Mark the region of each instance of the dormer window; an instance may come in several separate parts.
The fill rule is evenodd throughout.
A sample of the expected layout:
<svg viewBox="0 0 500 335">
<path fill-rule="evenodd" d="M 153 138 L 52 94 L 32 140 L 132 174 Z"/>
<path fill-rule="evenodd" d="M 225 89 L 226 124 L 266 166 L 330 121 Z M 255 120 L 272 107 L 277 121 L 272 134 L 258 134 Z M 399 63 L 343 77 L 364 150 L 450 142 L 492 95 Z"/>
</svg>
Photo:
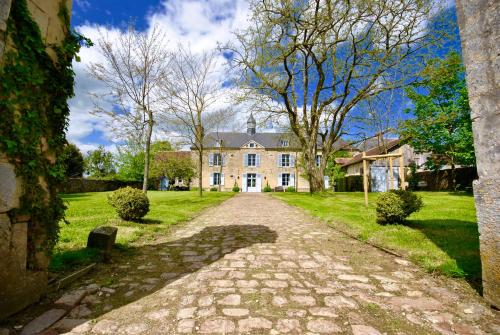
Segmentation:
<svg viewBox="0 0 500 335">
<path fill-rule="evenodd" d="M 289 141 L 287 140 L 280 140 L 280 143 L 281 147 L 288 147 L 289 145 Z"/>
<path fill-rule="evenodd" d="M 248 146 L 250 147 L 248 148 L 254 148 L 255 147 L 255 143 L 251 142 L 251 144 L 250 142 Z"/>
<path fill-rule="evenodd" d="M 215 147 L 219 147 L 218 148 L 222 146 L 222 140 L 216 140 L 215 143 Z"/>
</svg>

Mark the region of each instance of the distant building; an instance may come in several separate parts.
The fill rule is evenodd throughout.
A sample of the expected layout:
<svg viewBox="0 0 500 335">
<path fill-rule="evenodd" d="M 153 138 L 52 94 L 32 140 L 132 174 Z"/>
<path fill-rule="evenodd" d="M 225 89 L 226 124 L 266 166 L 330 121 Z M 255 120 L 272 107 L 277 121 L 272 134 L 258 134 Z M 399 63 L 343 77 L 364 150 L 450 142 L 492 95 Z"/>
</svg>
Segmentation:
<svg viewBox="0 0 500 335">
<path fill-rule="evenodd" d="M 203 162 L 203 178 L 202 182 L 203 188 L 207 189 L 220 186 L 222 190 L 231 190 L 235 184 L 244 192 L 260 192 L 268 184 L 273 190 L 293 186 L 299 191 L 309 191 L 309 183 L 303 176 L 303 172 L 298 163 L 301 156 L 301 150 L 298 140 L 295 135 L 288 133 L 257 133 L 256 128 L 256 121 L 251 114 L 248 120 L 246 133 L 225 132 L 211 133 L 207 134 L 204 141 L 205 155 Z M 335 145 L 350 151 L 352 148 L 340 139 Z M 317 158 L 318 164 L 322 158 L 321 148 L 319 146 Z M 329 186 L 329 178 L 325 177 L 325 186 Z M 199 181 L 193 180 L 191 186 L 197 186 Z M 192 152 L 195 161 L 196 152 Z"/>
</svg>

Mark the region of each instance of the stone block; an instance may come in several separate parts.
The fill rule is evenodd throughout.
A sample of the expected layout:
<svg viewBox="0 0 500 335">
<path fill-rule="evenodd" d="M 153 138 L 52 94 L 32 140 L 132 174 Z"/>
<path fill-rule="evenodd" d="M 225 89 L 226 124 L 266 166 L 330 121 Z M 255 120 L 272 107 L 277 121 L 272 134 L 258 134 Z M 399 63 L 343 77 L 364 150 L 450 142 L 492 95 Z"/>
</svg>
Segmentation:
<svg viewBox="0 0 500 335">
<path fill-rule="evenodd" d="M 18 270 L 12 268 L 1 275 L 2 288 L 0 291 L 0 321 L 31 304 L 39 300 L 42 295 L 46 292 L 47 286 L 47 271 L 35 271 L 37 272 L 25 271 L 21 272 Z"/>
<path fill-rule="evenodd" d="M 0 2 L 0 31 L 5 32 L 7 27 L 7 20 L 9 16 L 11 4 L 11 0 L 4 0 Z"/>
<path fill-rule="evenodd" d="M 47 311 L 26 325 L 22 330 L 21 335 L 28 335 L 37 334 L 48 328 L 54 324 L 62 318 L 67 312 L 66 310 L 62 309 L 52 309 Z"/>
<path fill-rule="evenodd" d="M 102 250 L 105 256 L 105 258 L 108 257 L 115 242 L 118 228 L 114 227 L 106 226 L 101 226 L 91 231 L 88 237 L 87 248 L 96 248 Z"/>
<path fill-rule="evenodd" d="M 11 235 L 11 222 L 9 216 L 6 214 L 0 214 L 0 258 L 1 256 L 0 264 L 4 265 L 7 260 L 4 256 L 8 254 L 9 252 L 10 241 Z M 3 265 L 2 268 L 4 268 Z"/>
<path fill-rule="evenodd" d="M 11 163 L 0 162 L 0 190 L 3 190 L 0 193 L 0 213 L 4 213 L 14 208 L 19 207 L 19 200 L 21 193 L 20 180 L 16 176 L 14 167 Z"/>
<path fill-rule="evenodd" d="M 85 296 L 86 296 L 87 292 L 87 291 L 83 289 L 81 290 L 75 290 L 65 294 L 54 303 L 55 307 L 70 310 L 72 309 L 80 303 Z"/>
<path fill-rule="evenodd" d="M 21 271 L 26 271 L 27 253 L 27 240 L 28 226 L 26 222 L 22 223 L 11 224 L 11 262 L 15 265 L 13 266 L 18 266 Z"/>
</svg>

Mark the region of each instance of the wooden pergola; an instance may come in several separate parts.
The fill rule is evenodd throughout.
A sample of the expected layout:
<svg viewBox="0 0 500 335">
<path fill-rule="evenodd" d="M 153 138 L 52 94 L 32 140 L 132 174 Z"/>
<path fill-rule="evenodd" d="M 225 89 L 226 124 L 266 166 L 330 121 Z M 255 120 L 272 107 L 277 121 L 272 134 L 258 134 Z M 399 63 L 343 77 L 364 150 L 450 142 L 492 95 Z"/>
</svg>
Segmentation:
<svg viewBox="0 0 500 335">
<path fill-rule="evenodd" d="M 362 152 L 363 168 L 363 185 L 364 191 L 365 207 L 368 207 L 368 162 L 377 160 L 383 158 L 389 158 L 389 172 L 390 170 L 389 179 L 389 188 L 392 189 L 394 188 L 393 158 L 399 158 L 399 174 L 401 181 L 400 186 L 402 190 L 406 189 L 405 183 L 404 168 L 404 161 L 402 149 L 399 149 L 399 152 L 394 154 L 390 154 L 374 155 L 366 156 L 366 152 Z"/>
</svg>

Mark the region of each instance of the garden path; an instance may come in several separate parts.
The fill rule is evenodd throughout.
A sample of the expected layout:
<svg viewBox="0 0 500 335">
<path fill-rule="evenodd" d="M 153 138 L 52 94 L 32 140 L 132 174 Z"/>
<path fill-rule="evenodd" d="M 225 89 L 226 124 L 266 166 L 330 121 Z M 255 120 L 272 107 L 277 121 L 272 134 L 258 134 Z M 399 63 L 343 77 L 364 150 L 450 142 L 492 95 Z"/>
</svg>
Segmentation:
<svg viewBox="0 0 500 335">
<path fill-rule="evenodd" d="M 472 290 L 465 290 L 462 282 L 440 277 L 434 277 L 407 261 L 343 235 L 302 211 L 265 194 L 239 194 L 217 207 L 210 209 L 191 221 L 181 226 L 164 239 L 139 249 L 136 256 L 118 261 L 113 265 L 119 274 L 112 285 L 96 288 L 95 283 L 88 286 L 92 293 L 62 321 L 53 328 L 62 331 L 72 325 L 70 334 L 181 334 L 185 333 L 216 334 L 250 333 L 255 334 L 326 334 L 341 333 L 361 335 L 390 334 L 471 334 L 500 333 L 499 325 L 494 322 L 499 313 L 488 308 Z"/>
</svg>

